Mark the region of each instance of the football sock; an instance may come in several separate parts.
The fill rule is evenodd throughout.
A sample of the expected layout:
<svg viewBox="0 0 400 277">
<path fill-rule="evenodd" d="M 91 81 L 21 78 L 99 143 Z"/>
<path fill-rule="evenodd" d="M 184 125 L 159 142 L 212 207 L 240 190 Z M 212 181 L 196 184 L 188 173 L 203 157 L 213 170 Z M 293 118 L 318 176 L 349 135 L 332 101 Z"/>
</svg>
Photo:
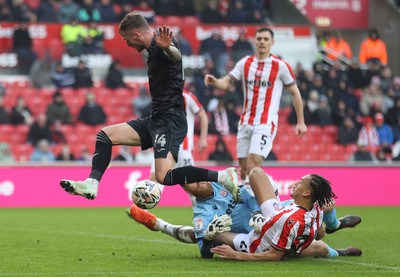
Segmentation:
<svg viewBox="0 0 400 277">
<path fill-rule="evenodd" d="M 329 212 L 325 213 L 325 211 L 323 217 L 323 222 L 325 223 L 327 228 L 330 229 L 335 229 L 339 227 L 340 226 L 340 222 L 337 218 L 336 213 L 336 208 L 333 208 L 333 210 Z"/>
<path fill-rule="evenodd" d="M 212 181 L 216 182 L 217 180 L 218 172 L 206 169 L 189 166 L 184 167 L 176 168 L 167 172 L 164 180 L 163 185 L 168 185 L 185 184 L 203 181 Z"/>
<path fill-rule="evenodd" d="M 328 245 L 327 245 L 329 250 L 329 254 L 328 254 L 327 258 L 335 258 L 339 256 L 339 254 L 336 250 L 332 248 Z"/>
<path fill-rule="evenodd" d="M 179 241 L 187 243 L 195 243 L 190 236 L 191 229 L 193 232 L 193 228 L 189 226 L 174 225 L 167 222 L 162 219 L 158 218 L 157 217 L 156 222 L 154 228 L 156 230 L 161 231 L 161 232 L 179 240 Z"/>
<path fill-rule="evenodd" d="M 92 162 L 92 168 L 90 173 L 89 178 L 95 179 L 98 181 L 100 181 L 111 160 L 112 150 L 112 143 L 106 133 L 102 130 L 98 132 L 96 138 L 95 151 L 93 155 Z"/>
</svg>

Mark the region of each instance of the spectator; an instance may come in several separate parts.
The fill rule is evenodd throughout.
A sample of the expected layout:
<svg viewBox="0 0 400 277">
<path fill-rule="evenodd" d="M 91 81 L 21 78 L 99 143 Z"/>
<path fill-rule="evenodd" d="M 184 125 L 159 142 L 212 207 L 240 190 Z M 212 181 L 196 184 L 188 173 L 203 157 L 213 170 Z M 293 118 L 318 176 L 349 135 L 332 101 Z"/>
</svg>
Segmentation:
<svg viewBox="0 0 400 277">
<path fill-rule="evenodd" d="M 332 114 L 332 120 L 334 125 L 338 126 L 342 124 L 344 120 L 348 115 L 347 111 L 347 107 L 345 102 L 343 99 L 339 99 L 339 100 L 336 105 L 333 109 Z"/>
<path fill-rule="evenodd" d="M 234 102 L 230 101 L 226 102 L 226 111 L 228 119 L 230 133 L 233 134 L 237 134 L 239 119 L 240 121 L 240 115 L 242 110 L 242 106 L 240 105 L 235 105 Z"/>
<path fill-rule="evenodd" d="M 126 87 L 126 85 L 123 79 L 123 75 L 122 68 L 119 62 L 115 60 L 110 64 L 105 81 L 106 87 L 109 88 L 113 89 L 118 88 L 122 88 Z"/>
<path fill-rule="evenodd" d="M 88 91 L 86 95 L 86 103 L 83 107 L 82 105 L 78 118 L 78 120 L 86 124 L 90 125 L 94 125 L 103 124 L 106 122 L 107 116 L 103 110 L 103 109 L 96 101 L 95 93 Z"/>
<path fill-rule="evenodd" d="M 396 161 L 400 161 L 400 140 L 399 140 L 393 145 L 392 150 L 392 155 L 393 159 L 391 160 Z"/>
<path fill-rule="evenodd" d="M 394 101 L 394 106 L 389 109 L 388 110 L 385 117 L 385 122 L 386 122 L 393 128 L 400 128 L 399 122 L 400 118 L 400 96 L 397 96 Z"/>
<path fill-rule="evenodd" d="M 36 146 L 30 157 L 29 161 L 42 162 L 52 162 L 56 160 L 54 153 L 51 150 L 50 146 L 49 141 L 45 139 L 42 139 L 38 141 Z"/>
<path fill-rule="evenodd" d="M 327 95 L 327 89 L 325 85 L 324 84 L 322 75 L 318 74 L 315 74 L 314 78 L 312 81 L 312 82 L 309 87 L 309 91 L 310 91 L 314 90 L 318 92 L 319 95 Z M 307 93 L 307 92 L 302 96 L 305 97 L 307 100 L 309 97 Z"/>
<path fill-rule="evenodd" d="M 91 21 L 90 20 L 88 28 L 84 30 L 83 35 L 83 54 L 100 54 L 104 53 L 104 35 L 102 30 L 98 27 L 98 23 L 95 21 Z"/>
<path fill-rule="evenodd" d="M 192 47 L 190 43 L 184 35 L 182 31 L 179 31 L 176 36 L 176 38 L 178 41 L 180 48 L 182 56 L 183 55 L 187 56 L 191 56 L 193 52 Z"/>
<path fill-rule="evenodd" d="M 145 164 L 148 165 L 152 164 L 152 163 L 154 159 L 154 154 L 152 148 L 150 148 L 148 149 L 143 151 L 139 151 L 136 155 L 136 161 L 137 163 L 145 165 Z"/>
<path fill-rule="evenodd" d="M 74 21 L 72 20 L 76 20 L 77 14 L 78 16 L 79 6 L 72 0 L 62 0 L 60 6 L 60 7 L 56 15 L 57 17 L 58 22 L 65 24 L 72 22 Z"/>
<path fill-rule="evenodd" d="M 78 20 L 81 22 L 89 22 L 94 21 L 99 22 L 101 21 L 101 17 L 99 9 L 96 6 L 93 0 L 83 0 L 83 1 L 80 8 L 78 12 Z"/>
<path fill-rule="evenodd" d="M 251 14 L 251 10 L 247 9 L 242 0 L 232 0 L 234 1 L 230 1 L 230 5 L 229 7 L 227 19 L 228 23 L 237 24 L 245 24 L 249 22 Z"/>
<path fill-rule="evenodd" d="M 154 23 L 155 13 L 154 9 L 152 8 L 148 2 L 148 0 L 146 1 L 140 0 L 138 4 L 134 8 L 135 12 L 137 12 L 143 16 L 148 22 L 150 24 Z"/>
<path fill-rule="evenodd" d="M 394 136 L 392 128 L 387 124 L 384 122 L 384 118 L 383 114 L 379 113 L 376 113 L 374 117 L 375 121 L 375 127 L 377 131 L 379 139 L 379 145 L 385 147 L 391 147 L 391 146 L 394 142 Z"/>
<path fill-rule="evenodd" d="M 211 114 L 211 118 L 210 122 L 209 131 L 210 134 L 217 134 L 221 136 L 225 136 L 230 134 L 230 129 L 228 117 L 224 101 L 221 99 L 217 100 L 216 99 L 217 105 L 214 109 L 210 110 Z"/>
<path fill-rule="evenodd" d="M 51 58 L 47 57 L 45 59 L 41 60 L 36 60 L 31 67 L 29 75 L 30 75 L 30 79 L 31 83 L 34 87 L 38 89 L 43 88 L 54 88 L 55 86 L 51 77 L 51 71 L 53 64 Z"/>
<path fill-rule="evenodd" d="M 11 124 L 15 125 L 24 124 L 30 125 L 33 121 L 32 114 L 31 110 L 27 107 L 24 99 L 22 96 L 18 96 L 16 100 L 16 104 L 15 105 L 12 109 L 10 117 L 11 117 Z"/>
<path fill-rule="evenodd" d="M 105 23 L 110 23 L 117 22 L 117 16 L 111 2 L 111 0 L 100 0 L 100 3 L 98 9 L 100 13 L 101 21 Z"/>
<path fill-rule="evenodd" d="M 241 29 L 239 32 L 239 36 L 237 40 L 234 43 L 231 48 L 231 56 L 233 60 L 235 63 L 239 61 L 242 58 L 248 55 L 252 55 L 254 54 L 254 50 L 252 45 L 249 41 L 246 36 L 246 29 Z"/>
<path fill-rule="evenodd" d="M 358 136 L 357 144 L 360 145 L 365 146 L 373 151 L 379 146 L 379 136 L 377 131 L 374 125 L 373 124 L 373 119 L 370 117 L 365 117 L 364 120 L 364 124 L 361 129 Z"/>
<path fill-rule="evenodd" d="M 224 19 L 218 8 L 218 1 L 216 0 L 209 0 L 207 4 L 203 11 L 200 14 L 200 19 L 202 23 L 221 23 L 225 20 Z"/>
<path fill-rule="evenodd" d="M 233 161 L 233 157 L 232 156 L 227 150 L 226 145 L 225 143 L 221 137 L 220 136 L 216 142 L 215 149 L 215 151 L 209 154 L 208 160 L 212 161 L 223 162 L 231 162 Z"/>
<path fill-rule="evenodd" d="M 323 95 L 321 95 L 319 99 L 319 105 L 317 110 L 316 113 L 319 123 L 319 125 L 323 127 L 324 126 L 331 125 L 332 123 L 332 118 L 331 109 L 329 105 L 327 96 Z"/>
<path fill-rule="evenodd" d="M 67 141 L 62 130 L 62 125 L 61 121 L 56 120 L 50 127 L 51 133 L 51 143 L 58 144 L 66 144 L 67 142 Z"/>
<path fill-rule="evenodd" d="M 32 144 L 34 146 L 36 146 L 38 142 L 42 139 L 49 141 L 47 142 L 51 142 L 52 136 L 49 121 L 48 123 L 47 117 L 44 113 L 37 115 L 36 119 L 30 127 L 28 134 L 28 139 L 27 137 L 28 142 Z"/>
<path fill-rule="evenodd" d="M 139 97 L 137 97 L 132 100 L 133 112 L 135 114 L 136 118 L 138 118 L 145 117 L 143 116 L 150 113 L 152 101 L 148 90 L 146 87 L 142 86 L 139 90 Z"/>
<path fill-rule="evenodd" d="M 373 28 L 368 31 L 368 38 L 362 42 L 359 55 L 359 59 L 361 64 L 365 64 L 369 63 L 374 60 L 379 62 L 379 63 L 386 66 L 388 59 L 387 55 L 386 44 L 380 38 L 378 30 Z"/>
<path fill-rule="evenodd" d="M 326 50 L 327 48 L 328 55 L 327 55 L 331 60 L 344 59 L 342 58 L 352 59 L 352 51 L 349 44 L 342 36 L 340 32 L 335 32 L 331 35 L 327 41 Z"/>
<path fill-rule="evenodd" d="M 57 14 L 59 7 L 58 1 L 56 0 L 42 0 L 38 7 L 36 11 L 37 19 L 40 22 L 48 22 L 52 23 L 57 22 Z"/>
<path fill-rule="evenodd" d="M 3 2 L 6 2 L 0 5 L 0 22 L 11 22 L 15 21 L 12 13 L 11 12 L 10 7 L 7 2 L 8 2 L 7 0 L 3 0 Z"/>
<path fill-rule="evenodd" d="M 0 144 L 0 163 L 14 162 L 15 160 L 15 158 L 12 153 L 10 147 L 8 143 L 2 142 Z"/>
<path fill-rule="evenodd" d="M 59 161 L 74 161 L 75 159 L 75 158 L 68 144 L 64 144 L 61 148 L 61 150 L 59 154 L 57 155 L 56 160 Z"/>
<path fill-rule="evenodd" d="M 392 86 L 392 81 L 393 83 L 392 76 L 392 72 L 389 66 L 385 65 L 381 70 L 380 79 L 381 80 L 380 85 L 380 89 L 385 93 L 383 94 L 387 95 L 389 90 Z"/>
<path fill-rule="evenodd" d="M 20 73 L 25 74 L 29 74 L 29 71 L 34 61 L 36 60 L 37 56 L 33 49 L 33 42 L 28 29 L 28 22 L 20 22 L 16 29 L 14 30 L 13 37 L 13 51 L 16 53 L 18 61 L 18 68 Z"/>
<path fill-rule="evenodd" d="M 20 22 L 36 22 L 37 18 L 35 14 L 29 6 L 24 0 L 11 0 L 10 2 L 11 4 L 10 9 L 11 17 L 13 21 Z"/>
<path fill-rule="evenodd" d="M 345 80 L 340 80 L 339 83 L 339 87 L 335 90 L 335 94 L 339 97 L 338 98 L 343 100 L 346 104 L 348 111 L 350 110 L 354 111 L 355 115 L 360 113 L 360 102 L 358 98 L 351 92 L 347 85 Z"/>
<path fill-rule="evenodd" d="M 366 86 L 366 79 L 363 72 L 360 67 L 360 65 L 357 58 L 353 58 L 351 63 L 349 67 L 348 68 L 347 74 L 348 82 L 348 86 L 352 89 L 360 90 Z"/>
<path fill-rule="evenodd" d="M 121 11 L 117 16 L 117 21 L 121 21 L 125 16 L 128 13 L 132 11 L 132 6 L 130 2 L 123 2 L 121 5 Z"/>
<path fill-rule="evenodd" d="M 176 9 L 175 11 L 176 15 L 183 16 L 188 16 L 195 15 L 194 5 L 193 1 L 181 0 L 175 0 L 176 5 Z"/>
<path fill-rule="evenodd" d="M 391 152 L 390 148 L 382 147 L 380 147 L 377 151 L 375 156 L 378 161 L 382 163 L 391 164 L 392 162 Z"/>
<path fill-rule="evenodd" d="M 315 89 L 310 92 L 309 98 L 306 102 L 306 104 L 304 108 L 304 119 L 306 124 L 309 125 L 317 125 L 319 124 L 318 111 L 317 112 L 319 105 L 319 98 L 320 98 L 318 93 Z"/>
<path fill-rule="evenodd" d="M 350 163 L 359 162 L 372 162 L 376 164 L 378 162 L 374 154 L 368 150 L 368 146 L 366 145 L 364 141 L 359 141 L 358 144 L 358 149 L 350 156 L 349 161 Z"/>
<path fill-rule="evenodd" d="M 77 67 L 73 69 L 73 73 L 75 81 L 74 84 L 74 88 L 89 88 L 93 86 L 93 83 L 90 69 L 86 68 L 86 63 L 82 60 L 81 59 L 78 63 Z"/>
<path fill-rule="evenodd" d="M 85 27 L 79 23 L 77 19 L 76 18 L 72 18 L 69 23 L 64 24 L 61 29 L 61 38 L 65 47 L 65 52 L 69 55 L 74 57 L 75 56 L 80 56 L 83 52 L 83 41 L 85 34 Z"/>
<path fill-rule="evenodd" d="M 81 146 L 80 153 L 80 155 L 78 159 L 77 160 L 79 161 L 86 162 L 90 163 L 92 160 L 92 155 L 87 146 Z"/>
<path fill-rule="evenodd" d="M 113 161 L 124 161 L 129 164 L 132 164 L 135 159 L 135 158 L 131 151 L 132 148 L 130 147 L 131 146 L 121 145 L 119 149 L 119 151 L 118 155 L 113 158 Z"/>
<path fill-rule="evenodd" d="M 225 42 L 222 38 L 222 36 L 218 30 L 214 29 L 212 32 L 211 37 L 205 39 L 201 42 L 200 49 L 200 54 L 203 55 L 206 60 L 210 59 L 214 62 L 216 70 L 219 76 L 225 75 L 225 67 L 228 61 L 227 48 Z"/>
<path fill-rule="evenodd" d="M 360 107 L 361 111 L 364 116 L 373 115 L 384 106 L 384 98 L 383 93 L 380 89 L 380 80 L 378 77 L 374 77 L 368 87 L 364 89 L 360 100 Z"/>
<path fill-rule="evenodd" d="M 356 144 L 358 139 L 359 130 L 355 124 L 355 122 L 349 117 L 345 117 L 343 121 L 340 125 L 338 129 L 338 143 L 342 145 Z"/>
<path fill-rule="evenodd" d="M 55 69 L 52 70 L 50 74 L 51 78 L 52 78 L 53 82 L 58 89 L 60 88 L 73 87 L 75 83 L 75 77 L 73 73 L 68 69 L 64 68 L 61 62 L 59 62 L 55 65 Z"/>
<path fill-rule="evenodd" d="M 0 125 L 3 124 L 10 124 L 11 122 L 11 118 L 9 112 L 5 106 L 4 108 L 4 98 L 1 94 L 0 97 Z"/>
<path fill-rule="evenodd" d="M 57 121 L 59 121 L 63 124 L 69 124 L 72 122 L 72 118 L 69 107 L 65 103 L 63 95 L 58 91 L 56 91 L 53 95 L 53 102 L 47 106 L 46 114 L 48 119 L 51 125 Z"/>
</svg>

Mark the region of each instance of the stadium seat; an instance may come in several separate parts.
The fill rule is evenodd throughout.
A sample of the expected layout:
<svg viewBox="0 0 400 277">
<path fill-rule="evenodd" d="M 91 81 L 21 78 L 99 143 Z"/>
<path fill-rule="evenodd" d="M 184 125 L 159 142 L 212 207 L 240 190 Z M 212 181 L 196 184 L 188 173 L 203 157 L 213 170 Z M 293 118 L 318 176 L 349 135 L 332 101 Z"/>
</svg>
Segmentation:
<svg viewBox="0 0 400 277">
<path fill-rule="evenodd" d="M 199 17 L 195 16 L 184 16 L 183 18 L 183 22 L 185 26 L 192 25 L 196 26 L 199 25 L 200 21 Z"/>
<path fill-rule="evenodd" d="M 181 17 L 179 16 L 167 16 L 166 15 L 164 24 L 171 27 L 180 26 L 183 24 L 181 23 L 185 23 Z"/>
</svg>

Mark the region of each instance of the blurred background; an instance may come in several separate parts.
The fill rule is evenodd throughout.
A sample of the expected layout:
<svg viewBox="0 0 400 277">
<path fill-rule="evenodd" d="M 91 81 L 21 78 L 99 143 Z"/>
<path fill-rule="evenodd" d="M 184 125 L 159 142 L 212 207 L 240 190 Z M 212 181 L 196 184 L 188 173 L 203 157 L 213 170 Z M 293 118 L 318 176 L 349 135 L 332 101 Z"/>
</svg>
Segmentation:
<svg viewBox="0 0 400 277">
<path fill-rule="evenodd" d="M 257 28 L 267 25 L 274 30 L 276 43 L 272 49 L 273 54 L 281 57 L 291 65 L 302 93 L 308 134 L 300 141 L 293 135 L 295 119 L 289 93 L 284 93 L 281 102 L 278 134 L 268 160 L 283 162 L 337 162 L 345 164 L 391 165 L 400 159 L 400 44 L 398 37 L 400 27 L 400 1 L 388 0 L 156 0 L 149 1 L 124 0 L 0 0 L 0 164 L 18 163 L 53 164 L 65 161 L 90 165 L 96 134 L 102 126 L 126 121 L 150 114 L 151 107 L 146 70 L 146 51 L 140 53 L 128 48 L 118 33 L 118 23 L 126 13 L 134 10 L 141 13 L 155 28 L 164 24 L 170 26 L 181 47 L 186 77 L 186 88 L 195 94 L 206 110 L 210 120 L 207 151 L 194 150 L 195 161 L 211 161 L 210 156 L 215 150 L 228 151 L 230 155 L 212 155 L 220 163 L 236 163 L 236 134 L 243 98 L 241 85 L 222 91 L 205 86 L 202 79 L 208 72 L 220 77 L 227 74 L 242 56 L 254 53 L 253 37 Z M 153 153 L 137 156 L 138 148 L 114 147 L 113 158 L 123 164 L 147 164 Z M 386 50 L 370 55 L 369 40 L 379 40 Z M 227 118 L 225 127 L 213 122 L 213 112 Z"/>
</svg>

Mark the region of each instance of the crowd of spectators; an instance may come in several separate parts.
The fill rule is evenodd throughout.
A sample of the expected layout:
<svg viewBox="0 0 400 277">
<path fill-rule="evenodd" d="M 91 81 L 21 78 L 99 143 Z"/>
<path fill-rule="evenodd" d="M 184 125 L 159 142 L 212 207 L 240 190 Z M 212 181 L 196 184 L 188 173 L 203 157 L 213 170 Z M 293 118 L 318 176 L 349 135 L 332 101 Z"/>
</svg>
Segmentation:
<svg viewBox="0 0 400 277">
<path fill-rule="evenodd" d="M 155 20 L 155 16 L 196 16 L 204 23 L 238 23 L 243 24 L 262 23 L 266 23 L 270 22 L 269 16 L 270 10 L 270 0 L 252 0 L 248 1 L 240 0 L 202 0 L 198 1 L 190 0 L 139 0 L 121 1 L 101 0 L 97 1 L 91 0 L 43 0 L 39 1 L 33 0 L 18 0 L 8 1 L 2 0 L 0 3 L 0 21 L 15 22 L 27 21 L 32 22 L 58 22 L 66 24 L 75 19 L 83 23 L 96 22 L 115 23 L 119 22 L 126 13 L 134 10 L 140 13 L 152 24 Z"/>
</svg>

